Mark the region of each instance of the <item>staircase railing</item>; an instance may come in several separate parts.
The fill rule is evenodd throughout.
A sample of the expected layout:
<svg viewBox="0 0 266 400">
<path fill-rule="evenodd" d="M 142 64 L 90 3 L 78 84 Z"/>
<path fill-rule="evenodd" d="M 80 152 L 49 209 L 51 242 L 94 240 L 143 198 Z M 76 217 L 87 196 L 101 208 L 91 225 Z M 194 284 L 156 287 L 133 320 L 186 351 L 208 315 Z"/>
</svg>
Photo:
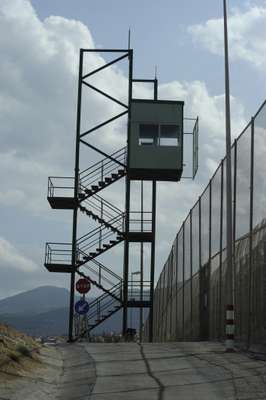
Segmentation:
<svg viewBox="0 0 266 400">
<path fill-rule="evenodd" d="M 72 246 L 70 243 L 66 243 L 48 242 L 50 243 L 46 243 L 45 252 L 45 265 L 50 264 L 56 264 L 67 265 L 71 266 L 72 258 Z"/>
<path fill-rule="evenodd" d="M 122 210 L 121 210 L 117 207 L 113 205 L 108 201 L 104 199 L 100 196 L 96 194 L 82 202 L 82 205 L 79 206 L 82 212 L 83 211 L 84 211 L 96 213 L 97 216 L 107 221 L 112 219 L 122 214 Z"/>
<path fill-rule="evenodd" d="M 126 160 L 127 154 L 126 147 L 124 147 L 111 154 L 110 158 L 107 157 L 86 169 L 81 172 L 79 176 L 79 192 L 82 193 L 88 187 L 96 183 L 99 181 L 103 181 L 105 177 L 115 172 L 119 169 L 125 169 L 126 165 Z M 69 177 L 49 176 L 48 179 L 48 189 L 47 196 L 48 198 L 57 197 L 74 197 L 74 177 Z"/>
<path fill-rule="evenodd" d="M 48 188 L 47 197 L 73 197 L 74 195 L 74 177 L 65 177 L 52 176 L 48 177 Z"/>
<path fill-rule="evenodd" d="M 89 304 L 89 309 L 88 318 L 90 326 L 95 326 L 100 322 L 105 319 L 121 307 L 122 301 L 122 282 L 114 286 L 110 291 L 112 295 L 105 293 L 90 303 Z"/>
<path fill-rule="evenodd" d="M 82 236 L 77 240 L 77 244 L 79 249 L 80 254 L 86 256 L 90 250 L 95 250 L 96 247 L 101 248 L 105 241 L 115 234 L 117 235 L 117 232 L 113 232 L 110 228 L 108 228 L 102 224 L 101 226 L 94 229 L 88 233 Z M 124 212 L 108 222 L 117 230 L 122 234 L 124 227 Z"/>
<path fill-rule="evenodd" d="M 88 264 L 84 265 L 85 269 L 90 272 L 90 277 L 91 275 L 97 278 L 97 282 L 100 286 L 101 285 L 105 283 L 112 287 L 116 285 L 122 281 L 122 278 L 111 270 L 98 261 L 94 259 L 92 259 Z"/>
<path fill-rule="evenodd" d="M 118 169 L 121 168 L 125 168 L 126 164 L 126 160 L 127 154 L 126 147 L 124 147 L 111 154 L 111 159 L 107 157 L 88 168 L 84 170 L 80 173 L 80 187 L 81 191 L 88 187 L 92 186 L 94 184 L 104 180 L 105 177 L 108 176 Z"/>
</svg>

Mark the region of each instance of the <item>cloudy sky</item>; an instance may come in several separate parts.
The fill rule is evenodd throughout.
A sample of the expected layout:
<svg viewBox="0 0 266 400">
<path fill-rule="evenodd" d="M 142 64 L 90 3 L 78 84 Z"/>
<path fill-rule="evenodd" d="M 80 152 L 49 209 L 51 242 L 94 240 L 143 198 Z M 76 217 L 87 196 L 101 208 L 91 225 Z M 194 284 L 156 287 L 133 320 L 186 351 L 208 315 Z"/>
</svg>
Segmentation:
<svg viewBox="0 0 266 400">
<path fill-rule="evenodd" d="M 208 181 L 224 153 L 224 106 L 222 14 L 222 0 L 206 0 L 202 2 L 195 0 L 153 0 L 139 1 L 117 0 L 44 0 L 0 0 L 0 87 L 1 151 L 0 160 L 0 212 L 1 216 L 0 235 L 0 298 L 46 284 L 69 287 L 69 278 L 62 275 L 48 273 L 43 266 L 45 241 L 71 241 L 71 212 L 51 210 L 47 202 L 47 176 L 52 175 L 73 175 L 78 62 L 79 48 L 125 48 L 127 44 L 127 31 L 131 27 L 131 41 L 134 52 L 134 76 L 140 78 L 152 78 L 157 64 L 159 83 L 159 98 L 185 100 L 185 115 L 189 117 L 198 115 L 200 119 L 200 168 L 196 180 L 158 185 L 158 205 L 156 277 L 158 277 L 177 230 Z M 249 1 L 229 0 L 229 27 L 231 68 L 232 124 L 233 136 L 237 136 L 264 99 L 266 55 L 266 0 Z M 100 76 L 98 84 L 108 92 L 123 99 L 123 90 L 126 86 L 126 69 L 122 66 Z M 88 105 L 87 122 L 94 123 L 116 111 L 113 105 L 102 101 L 99 97 L 90 95 L 86 101 Z M 124 124 L 120 123 L 95 140 L 99 144 L 105 144 L 107 150 L 116 150 L 123 144 Z M 105 255 L 103 261 L 116 272 L 122 271 L 122 247 L 117 246 L 112 253 Z M 120 183 L 109 190 L 107 196 L 119 206 L 124 203 L 118 195 L 124 185 Z M 87 61 L 89 67 L 101 64 L 105 60 L 96 54 Z M 81 218 L 81 233 L 91 230 L 88 221 Z M 133 269 L 138 262 L 138 248 L 132 250 Z M 148 87 L 138 87 L 139 96 L 150 95 Z M 88 155 L 88 167 L 92 159 Z"/>
</svg>

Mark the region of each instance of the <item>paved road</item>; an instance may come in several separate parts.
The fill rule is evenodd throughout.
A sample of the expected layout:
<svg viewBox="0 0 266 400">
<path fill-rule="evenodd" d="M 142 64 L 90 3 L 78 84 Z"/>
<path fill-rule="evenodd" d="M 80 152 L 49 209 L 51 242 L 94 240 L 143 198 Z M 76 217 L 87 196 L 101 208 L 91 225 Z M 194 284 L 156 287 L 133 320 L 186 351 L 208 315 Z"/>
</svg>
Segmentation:
<svg viewBox="0 0 266 400">
<path fill-rule="evenodd" d="M 83 345 L 95 362 L 96 374 L 96 382 L 89 400 L 181 400 L 249 400 L 266 399 L 266 361 L 255 359 L 242 353 L 226 354 L 222 345 L 203 342 L 201 343 L 178 343 L 156 344 L 145 344 L 141 346 L 135 343 L 105 344 L 87 343 Z"/>
</svg>

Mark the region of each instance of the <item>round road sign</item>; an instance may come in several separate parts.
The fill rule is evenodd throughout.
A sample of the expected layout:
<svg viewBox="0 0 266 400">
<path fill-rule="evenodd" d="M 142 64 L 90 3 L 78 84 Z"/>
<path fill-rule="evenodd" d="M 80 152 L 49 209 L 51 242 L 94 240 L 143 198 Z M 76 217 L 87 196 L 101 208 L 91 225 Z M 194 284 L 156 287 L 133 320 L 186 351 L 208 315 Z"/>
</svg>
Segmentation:
<svg viewBox="0 0 266 400">
<path fill-rule="evenodd" d="M 78 314 L 83 315 L 87 313 L 88 313 L 89 309 L 89 305 L 88 302 L 82 299 L 78 301 L 75 304 L 75 310 Z"/>
<path fill-rule="evenodd" d="M 84 278 L 80 278 L 76 283 L 76 289 L 79 293 L 83 294 L 88 293 L 91 288 L 91 285 L 89 280 Z"/>
</svg>

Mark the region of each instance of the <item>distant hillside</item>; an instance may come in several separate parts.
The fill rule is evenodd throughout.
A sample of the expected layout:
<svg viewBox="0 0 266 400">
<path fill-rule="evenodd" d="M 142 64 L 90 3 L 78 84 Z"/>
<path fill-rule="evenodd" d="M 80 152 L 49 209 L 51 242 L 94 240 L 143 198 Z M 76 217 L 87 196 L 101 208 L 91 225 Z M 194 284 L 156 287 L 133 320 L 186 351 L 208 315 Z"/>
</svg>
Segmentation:
<svg viewBox="0 0 266 400">
<path fill-rule="evenodd" d="M 28 291 L 0 300 L 0 314 L 24 314 L 41 313 L 49 311 L 53 309 L 62 308 L 67 306 L 69 301 L 69 294 L 68 289 L 51 286 L 44 286 Z"/>
<path fill-rule="evenodd" d="M 69 291 L 63 288 L 48 286 L 44 286 L 4 299 L 0 301 L 0 322 L 9 324 L 15 328 L 30 335 L 38 336 L 55 335 L 63 335 L 68 333 L 68 317 Z M 112 331 L 117 333 L 121 333 L 122 317 L 122 312 L 120 309 L 118 312 L 97 327 L 92 333 L 97 334 L 104 332 L 108 332 Z M 138 323 L 139 309 L 130 309 L 128 318 L 130 327 L 138 327 Z M 144 319 L 149 311 L 144 309 Z"/>
<path fill-rule="evenodd" d="M 0 315 L 0 321 L 13 327 L 27 334 L 35 336 L 63 335 L 67 334 L 68 324 L 68 307 L 54 309 L 53 310 L 38 314 L 4 314 Z"/>
</svg>

